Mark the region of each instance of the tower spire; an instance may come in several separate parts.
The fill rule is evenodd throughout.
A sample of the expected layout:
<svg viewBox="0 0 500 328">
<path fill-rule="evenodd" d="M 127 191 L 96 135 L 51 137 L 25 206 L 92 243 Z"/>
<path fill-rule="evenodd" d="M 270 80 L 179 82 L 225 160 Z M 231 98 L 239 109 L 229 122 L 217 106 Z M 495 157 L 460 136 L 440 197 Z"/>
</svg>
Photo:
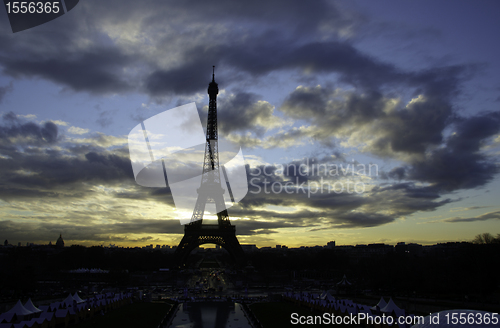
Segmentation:
<svg viewBox="0 0 500 328">
<path fill-rule="evenodd" d="M 215 74 L 214 70 L 215 72 L 215 64 L 213 67 L 213 71 L 212 82 L 215 82 L 214 78 Z"/>
</svg>

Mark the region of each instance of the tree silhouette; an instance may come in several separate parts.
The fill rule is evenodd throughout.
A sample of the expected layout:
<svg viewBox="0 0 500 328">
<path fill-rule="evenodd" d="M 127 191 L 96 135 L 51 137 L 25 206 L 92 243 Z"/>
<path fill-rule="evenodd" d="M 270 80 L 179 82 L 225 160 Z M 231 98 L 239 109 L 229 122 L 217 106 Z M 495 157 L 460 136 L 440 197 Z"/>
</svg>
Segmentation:
<svg viewBox="0 0 500 328">
<path fill-rule="evenodd" d="M 486 244 L 499 243 L 500 241 L 500 234 L 497 234 L 497 238 L 495 238 L 492 234 L 488 233 L 484 233 L 476 235 L 472 242 L 475 244 Z"/>
</svg>

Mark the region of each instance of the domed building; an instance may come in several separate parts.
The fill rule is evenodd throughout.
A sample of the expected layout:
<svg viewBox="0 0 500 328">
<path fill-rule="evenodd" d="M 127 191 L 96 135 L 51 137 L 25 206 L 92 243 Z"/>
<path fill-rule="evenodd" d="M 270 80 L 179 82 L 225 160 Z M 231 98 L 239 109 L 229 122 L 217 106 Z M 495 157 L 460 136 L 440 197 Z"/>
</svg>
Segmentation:
<svg viewBox="0 0 500 328">
<path fill-rule="evenodd" d="M 64 240 L 62 238 L 62 234 L 59 235 L 61 236 L 57 239 L 56 243 L 56 247 L 59 248 L 63 248 L 64 246 Z"/>
</svg>

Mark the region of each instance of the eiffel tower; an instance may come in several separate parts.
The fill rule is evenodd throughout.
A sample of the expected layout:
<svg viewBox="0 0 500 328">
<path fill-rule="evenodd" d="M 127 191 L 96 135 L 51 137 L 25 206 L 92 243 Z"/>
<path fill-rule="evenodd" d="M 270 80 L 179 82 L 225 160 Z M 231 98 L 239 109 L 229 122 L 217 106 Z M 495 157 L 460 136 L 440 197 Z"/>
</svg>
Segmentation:
<svg viewBox="0 0 500 328">
<path fill-rule="evenodd" d="M 203 173 L 197 199 L 190 223 L 185 225 L 183 238 L 177 248 L 175 254 L 179 263 L 183 264 L 192 250 L 203 244 L 210 243 L 217 244 L 227 250 L 237 265 L 244 265 L 246 261 L 244 252 L 236 237 L 236 233 L 235 226 L 231 224 L 228 213 L 225 206 L 223 195 L 225 191 L 222 187 L 219 167 L 217 115 L 217 106 L 216 102 L 218 91 L 218 85 L 215 81 L 214 66 L 213 68 L 212 82 L 209 83 L 208 91 L 209 97 L 209 103 Z M 215 203 L 218 220 L 218 224 L 202 224 L 206 203 Z M 223 166 L 222 169 L 223 173 L 227 181 L 226 173 Z M 233 198 L 230 187 L 228 186 L 229 195 Z"/>
</svg>

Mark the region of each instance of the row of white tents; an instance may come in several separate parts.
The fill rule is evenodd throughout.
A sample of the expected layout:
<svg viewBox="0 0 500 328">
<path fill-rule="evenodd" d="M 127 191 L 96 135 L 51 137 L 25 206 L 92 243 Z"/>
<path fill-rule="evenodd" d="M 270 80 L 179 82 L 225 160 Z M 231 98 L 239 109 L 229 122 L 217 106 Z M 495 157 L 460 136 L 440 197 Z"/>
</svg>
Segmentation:
<svg viewBox="0 0 500 328">
<path fill-rule="evenodd" d="M 91 298 L 84 300 L 76 293 L 72 295 L 70 293 L 63 301 L 57 302 L 53 302 L 47 305 L 37 307 L 33 303 L 30 297 L 23 305 L 20 300 L 7 312 L 0 314 L 0 328 L 51 328 L 57 326 L 67 327 L 72 322 L 80 321 L 92 316 L 96 313 L 120 306 L 131 300 L 132 293 L 111 293 L 95 295 Z"/>
<path fill-rule="evenodd" d="M 314 294 L 305 292 L 301 293 L 295 293 L 289 292 L 284 295 L 285 299 L 324 313 L 331 313 L 341 317 L 352 316 L 363 313 L 364 320 L 357 322 L 359 326 L 370 328 L 470 328 L 496 328 L 500 327 L 498 313 L 494 313 L 485 311 L 464 309 L 448 310 L 432 313 L 427 316 L 416 317 L 415 315 L 405 313 L 405 310 L 398 307 L 391 298 L 387 303 L 382 297 L 376 305 L 371 306 L 355 303 L 351 300 L 341 299 L 337 299 L 328 292 L 320 294 Z M 379 319 L 384 316 L 393 318 L 392 324 Z"/>
<path fill-rule="evenodd" d="M 377 322 L 381 321 L 377 317 L 386 316 L 391 316 L 394 318 L 398 318 L 402 316 L 410 317 L 410 318 L 415 316 L 411 314 L 406 314 L 404 309 L 399 308 L 394 302 L 391 297 L 387 303 L 382 297 L 376 305 L 372 306 L 356 303 L 351 300 L 343 299 L 338 299 L 331 295 L 330 292 L 325 292 L 321 294 L 307 293 L 308 292 L 296 293 L 288 292 L 283 296 L 292 302 L 297 303 L 315 310 L 332 313 L 338 316 L 356 315 L 360 313 L 364 313 L 366 318 L 371 318 L 366 322 Z M 397 320 L 394 320 L 395 323 L 393 327 L 406 328 L 412 325 L 402 324 L 397 324 Z"/>
</svg>

